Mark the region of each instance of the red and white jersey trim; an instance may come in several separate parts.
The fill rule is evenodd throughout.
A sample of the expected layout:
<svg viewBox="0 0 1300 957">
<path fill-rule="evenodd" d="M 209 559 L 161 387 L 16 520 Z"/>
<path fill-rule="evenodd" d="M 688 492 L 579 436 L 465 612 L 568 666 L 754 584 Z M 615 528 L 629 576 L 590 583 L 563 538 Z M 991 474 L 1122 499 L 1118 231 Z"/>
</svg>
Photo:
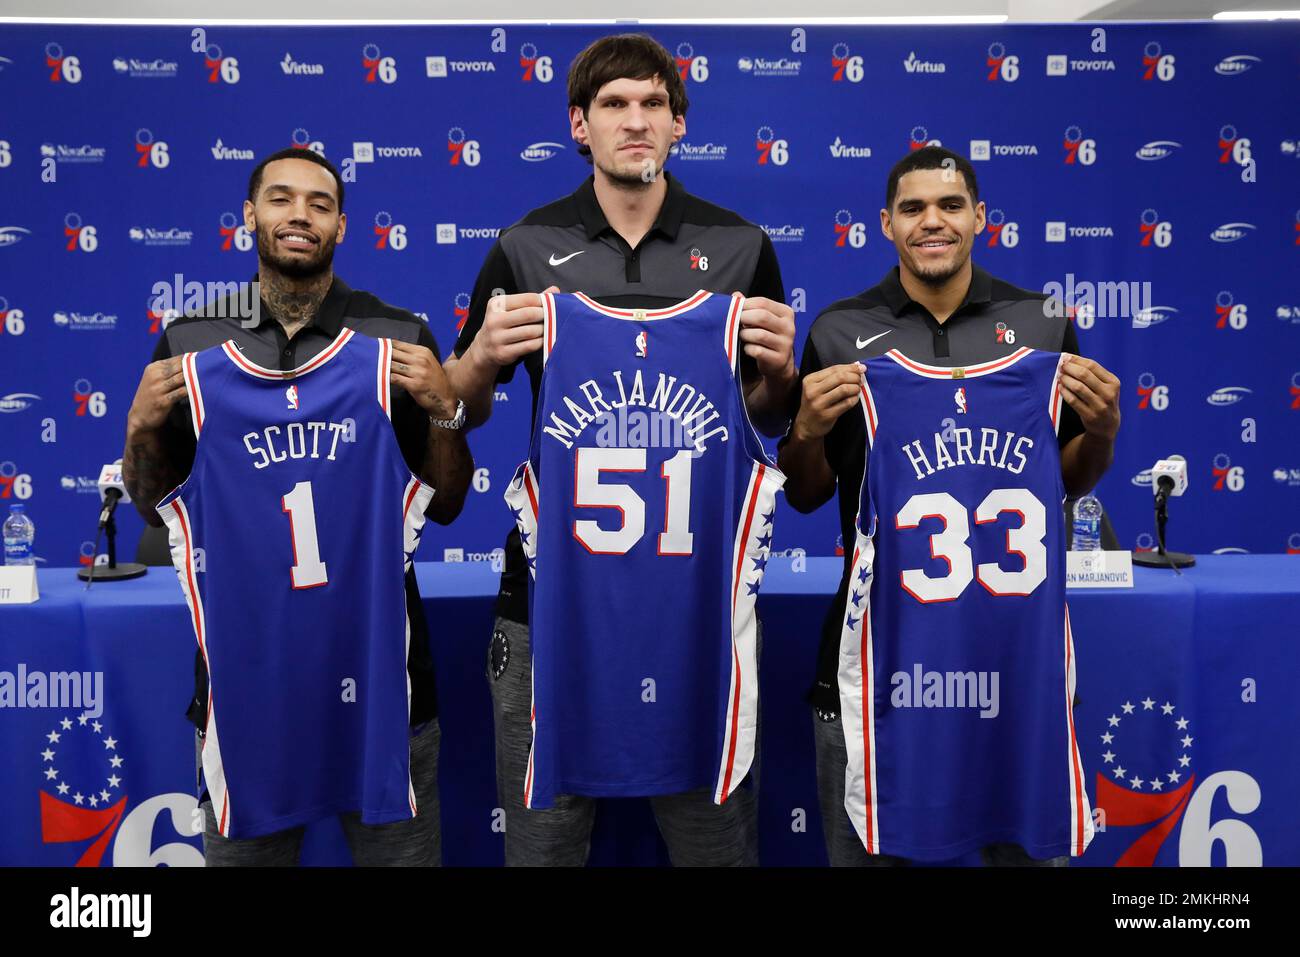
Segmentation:
<svg viewBox="0 0 1300 957">
<path fill-rule="evenodd" d="M 553 293 L 544 293 L 542 297 L 543 321 L 543 367 L 547 363 L 554 348 L 556 337 L 556 319 L 557 315 Z"/>
<path fill-rule="evenodd" d="M 507 504 L 517 515 L 516 522 L 520 535 L 522 548 L 532 577 L 536 578 L 539 484 L 530 462 L 525 462 L 519 467 L 504 496 Z M 536 738 L 536 702 L 533 672 L 530 670 L 530 694 L 531 700 L 530 717 L 531 741 L 525 777 L 523 799 L 525 808 L 532 808 L 535 774 Z"/>
<path fill-rule="evenodd" d="M 1052 382 L 1049 400 L 1049 412 L 1054 431 L 1059 434 L 1060 416 L 1063 399 L 1060 386 L 1060 379 L 1064 363 L 1071 357 L 1067 354 L 1061 354 Z"/>
<path fill-rule="evenodd" d="M 386 417 L 391 420 L 391 394 L 390 383 L 392 359 L 392 340 L 387 338 L 379 338 L 378 343 L 379 347 L 376 377 L 377 399 Z"/>
<path fill-rule="evenodd" d="M 880 837 L 877 807 L 877 756 L 874 673 L 874 638 L 871 627 L 871 593 L 874 546 L 872 538 L 859 532 L 857 536 L 841 633 L 838 679 L 841 707 L 841 719 L 845 738 L 847 761 L 845 776 L 845 809 L 867 852 L 873 854 L 880 854 Z"/>
<path fill-rule="evenodd" d="M 896 349 L 885 352 L 886 356 L 910 371 L 930 378 L 943 379 L 951 379 L 955 370 L 961 370 L 963 378 L 967 378 L 985 375 L 1006 368 L 1033 351 L 1027 347 L 1023 347 L 1008 355 L 996 360 L 969 366 L 943 367 L 924 364 L 908 358 Z"/>
<path fill-rule="evenodd" d="M 658 309 L 630 309 L 609 307 L 602 305 L 582 292 L 576 292 L 572 294 L 594 311 L 613 318 L 634 321 L 650 321 L 677 316 L 691 310 L 711 297 L 712 293 L 700 289 L 689 298 L 671 306 Z"/>
<path fill-rule="evenodd" d="M 731 612 L 731 669 L 722 746 L 713 799 L 716 804 L 722 804 L 746 776 L 753 762 L 757 730 L 758 695 L 756 598 L 770 554 L 771 536 L 771 517 L 775 509 L 775 497 L 786 479 L 781 472 L 767 464 L 754 461 L 742 506 L 733 545 Z"/>
<path fill-rule="evenodd" d="M 1074 649 L 1067 603 L 1064 616 L 1065 703 L 1069 753 L 1070 844 L 1070 856 L 1081 856 L 1095 835 L 1095 826 L 1091 812 L 1073 718 L 1073 706 L 1076 682 Z"/>
<path fill-rule="evenodd" d="M 354 330 L 344 328 L 332 343 L 310 360 L 294 369 L 285 371 L 268 369 L 247 359 L 234 344 L 234 340 L 227 340 L 221 347 L 229 359 L 243 372 L 264 379 L 278 381 L 299 377 L 323 365 L 335 356 L 355 334 Z"/>
<path fill-rule="evenodd" d="M 182 372 L 188 395 L 192 423 L 196 439 L 200 436 L 202 428 L 206 418 L 206 413 L 201 386 L 198 374 L 196 361 L 197 353 L 189 352 L 182 355 Z"/>
<path fill-rule="evenodd" d="M 729 365 L 734 371 L 739 355 L 739 335 L 741 327 L 740 315 L 744 307 L 745 297 L 739 293 L 732 293 L 732 302 L 727 314 L 725 346 Z"/>
</svg>

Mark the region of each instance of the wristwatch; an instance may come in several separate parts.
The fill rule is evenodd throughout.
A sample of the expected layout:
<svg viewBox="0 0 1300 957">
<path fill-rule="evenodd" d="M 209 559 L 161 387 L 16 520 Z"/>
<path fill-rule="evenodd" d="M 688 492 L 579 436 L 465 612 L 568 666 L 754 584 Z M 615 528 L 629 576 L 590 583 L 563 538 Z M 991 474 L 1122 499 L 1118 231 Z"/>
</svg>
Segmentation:
<svg viewBox="0 0 1300 957">
<path fill-rule="evenodd" d="M 462 428 L 466 419 L 466 408 L 463 400 L 458 400 L 455 415 L 449 419 L 439 419 L 430 417 L 431 424 L 438 427 L 451 430 L 458 430 Z"/>
</svg>

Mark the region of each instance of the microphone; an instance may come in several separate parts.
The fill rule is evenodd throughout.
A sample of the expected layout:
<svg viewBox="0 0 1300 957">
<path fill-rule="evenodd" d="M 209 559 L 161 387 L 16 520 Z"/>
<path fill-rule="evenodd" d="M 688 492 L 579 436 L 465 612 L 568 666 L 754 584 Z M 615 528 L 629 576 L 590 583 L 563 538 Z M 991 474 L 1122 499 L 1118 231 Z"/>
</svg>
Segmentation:
<svg viewBox="0 0 1300 957">
<path fill-rule="evenodd" d="M 1153 490 L 1158 508 L 1163 507 L 1169 497 L 1175 497 L 1183 495 L 1188 486 L 1186 461 L 1183 456 L 1175 454 L 1158 461 L 1151 470 Z"/>
<path fill-rule="evenodd" d="M 97 485 L 102 503 L 102 507 L 98 522 L 98 529 L 102 531 L 106 526 L 116 507 L 123 500 L 130 502 L 130 497 L 126 490 L 122 480 L 121 467 L 121 458 L 114 463 L 104 465 L 98 478 Z"/>
</svg>

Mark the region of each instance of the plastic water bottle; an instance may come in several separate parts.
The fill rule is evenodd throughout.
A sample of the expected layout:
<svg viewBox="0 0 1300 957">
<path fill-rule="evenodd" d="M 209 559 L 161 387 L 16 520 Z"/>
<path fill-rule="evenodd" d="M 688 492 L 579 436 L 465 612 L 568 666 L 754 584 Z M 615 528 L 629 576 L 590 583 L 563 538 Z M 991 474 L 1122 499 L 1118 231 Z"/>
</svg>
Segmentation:
<svg viewBox="0 0 1300 957">
<path fill-rule="evenodd" d="M 3 522 L 3 530 L 5 565 L 12 566 L 32 565 L 35 563 L 33 550 L 34 534 L 34 524 L 26 514 L 24 504 L 10 504 L 10 516 Z"/>
<path fill-rule="evenodd" d="M 1096 552 L 1101 550 L 1100 533 L 1102 506 L 1098 499 L 1092 494 L 1088 493 L 1076 501 L 1074 507 L 1072 550 L 1080 552 Z"/>
</svg>

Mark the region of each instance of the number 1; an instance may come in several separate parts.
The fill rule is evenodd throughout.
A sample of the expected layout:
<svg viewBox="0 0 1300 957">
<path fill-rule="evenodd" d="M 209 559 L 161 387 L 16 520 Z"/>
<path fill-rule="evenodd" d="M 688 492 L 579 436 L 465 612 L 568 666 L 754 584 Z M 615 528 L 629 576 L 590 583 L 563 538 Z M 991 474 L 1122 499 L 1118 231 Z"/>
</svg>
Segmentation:
<svg viewBox="0 0 1300 957">
<path fill-rule="evenodd" d="M 328 584 L 327 567 L 320 559 L 311 482 L 305 481 L 296 484 L 291 491 L 282 497 L 282 510 L 290 516 L 294 563 L 291 569 L 292 588 L 297 589 L 306 589 Z"/>
</svg>

